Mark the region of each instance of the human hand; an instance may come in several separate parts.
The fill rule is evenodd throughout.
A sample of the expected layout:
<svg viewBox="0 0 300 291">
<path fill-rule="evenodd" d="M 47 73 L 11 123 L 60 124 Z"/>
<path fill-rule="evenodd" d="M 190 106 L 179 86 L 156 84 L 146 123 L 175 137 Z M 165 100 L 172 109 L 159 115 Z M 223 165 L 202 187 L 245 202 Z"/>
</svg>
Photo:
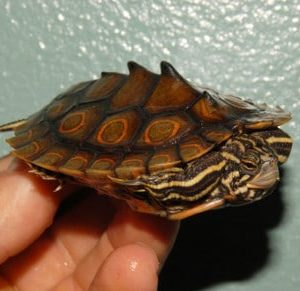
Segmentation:
<svg viewBox="0 0 300 291">
<path fill-rule="evenodd" d="M 85 193 L 77 193 L 79 199 L 63 209 L 60 214 L 55 216 L 62 201 L 76 190 L 71 184 L 55 194 L 53 190 L 57 185 L 57 181 L 46 181 L 35 175 L 28 172 L 28 167 L 21 162 L 10 157 L 0 160 L 0 290 L 64 290 L 113 290 L 148 291 L 157 289 L 157 274 L 172 247 L 178 228 L 178 224 L 161 218 L 131 211 L 125 203 L 84 190 Z"/>
</svg>

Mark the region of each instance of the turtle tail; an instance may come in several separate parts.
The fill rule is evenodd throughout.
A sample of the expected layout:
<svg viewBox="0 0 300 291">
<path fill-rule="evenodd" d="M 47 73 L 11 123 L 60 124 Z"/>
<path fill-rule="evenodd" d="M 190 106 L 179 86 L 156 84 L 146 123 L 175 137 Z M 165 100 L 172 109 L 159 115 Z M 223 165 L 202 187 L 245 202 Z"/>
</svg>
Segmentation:
<svg viewBox="0 0 300 291">
<path fill-rule="evenodd" d="M 25 123 L 27 120 L 28 119 L 22 119 L 20 120 L 19 120 L 12 122 L 1 125 L 0 126 L 0 132 L 10 131 L 14 130 Z"/>
</svg>

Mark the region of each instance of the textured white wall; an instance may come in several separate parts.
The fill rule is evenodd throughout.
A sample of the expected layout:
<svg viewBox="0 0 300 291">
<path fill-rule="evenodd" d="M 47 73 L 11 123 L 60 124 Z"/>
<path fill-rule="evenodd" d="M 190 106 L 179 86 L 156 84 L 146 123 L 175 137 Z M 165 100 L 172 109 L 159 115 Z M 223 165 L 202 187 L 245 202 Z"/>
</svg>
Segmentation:
<svg viewBox="0 0 300 291">
<path fill-rule="evenodd" d="M 298 175 L 300 171 L 299 128 L 300 116 L 299 112 L 300 102 L 300 0 L 214 1 L 203 0 L 175 1 L 168 0 L 146 1 L 107 1 L 95 0 L 77 1 L 69 0 L 55 1 L 37 0 L 19 1 L 7 0 L 0 3 L 0 123 L 24 117 L 40 108 L 62 89 L 77 81 L 93 78 L 99 75 L 100 71 L 115 71 L 126 72 L 126 61 L 135 60 L 155 71 L 159 71 L 159 63 L 162 59 L 169 61 L 185 76 L 192 81 L 275 105 L 279 104 L 293 112 L 294 120 L 284 127 L 295 138 L 295 147 L 290 160 L 286 167 L 286 173 L 282 191 L 284 212 L 279 223 L 267 233 L 269 253 L 267 262 L 247 279 L 225 282 L 217 278 L 218 284 L 210 281 L 210 290 L 263 290 L 267 289 L 291 291 L 300 287 L 300 256 L 298 251 L 300 243 L 300 197 L 297 192 L 300 188 Z M 191 256 L 191 266 L 185 266 L 181 275 L 188 280 L 190 268 L 198 268 Z M 4 154 L 7 150 L 2 135 L 0 148 Z M 193 237 L 185 237 L 190 240 L 193 245 Z M 164 291 L 169 285 L 164 283 Z M 182 263 L 175 260 L 175 264 Z"/>
</svg>

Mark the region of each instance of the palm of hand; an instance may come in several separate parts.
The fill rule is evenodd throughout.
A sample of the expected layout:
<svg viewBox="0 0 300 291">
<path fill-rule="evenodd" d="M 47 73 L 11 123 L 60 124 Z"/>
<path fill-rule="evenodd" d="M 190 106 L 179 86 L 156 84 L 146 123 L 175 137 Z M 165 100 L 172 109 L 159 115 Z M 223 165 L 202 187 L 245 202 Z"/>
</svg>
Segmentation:
<svg viewBox="0 0 300 291">
<path fill-rule="evenodd" d="M 55 217 L 57 210 L 63 199 L 70 195 L 73 191 L 72 187 L 67 187 L 58 193 L 53 193 L 55 184 L 28 173 L 28 168 L 10 157 L 0 160 L 0 289 L 39 290 L 157 290 L 157 274 L 159 266 L 166 258 L 174 241 L 178 227 L 178 224 L 156 217 L 132 212 L 124 203 L 91 193 L 82 195 L 69 207 Z"/>
</svg>

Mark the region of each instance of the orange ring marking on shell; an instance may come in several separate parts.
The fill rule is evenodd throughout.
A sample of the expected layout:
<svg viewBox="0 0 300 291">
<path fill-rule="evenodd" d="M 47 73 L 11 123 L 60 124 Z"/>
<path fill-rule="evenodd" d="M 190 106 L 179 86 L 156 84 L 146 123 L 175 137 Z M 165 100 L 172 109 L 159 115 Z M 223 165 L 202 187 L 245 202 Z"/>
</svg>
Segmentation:
<svg viewBox="0 0 300 291">
<path fill-rule="evenodd" d="M 198 148 L 198 150 L 200 150 L 204 148 L 200 146 L 202 145 L 200 145 L 195 143 L 186 143 L 188 144 L 184 144 L 180 145 L 180 149 L 184 149 L 188 148 L 186 149 L 193 148 Z"/>
<path fill-rule="evenodd" d="M 176 165 L 177 163 L 178 165 L 178 161 L 175 160 L 168 154 L 161 153 L 163 154 L 158 154 L 153 156 L 149 162 L 149 166 L 148 166 L 150 171 L 153 172 L 163 169 L 165 169 Z"/>
<path fill-rule="evenodd" d="M 125 167 L 128 166 L 133 166 L 135 167 L 140 166 L 144 166 L 144 164 L 142 160 L 135 158 L 136 159 L 131 159 L 125 160 L 121 163 L 120 167 L 125 166 Z M 133 162 L 134 163 L 136 163 L 136 165 L 131 165 L 129 164 Z"/>
<path fill-rule="evenodd" d="M 24 150 L 26 147 L 27 151 L 29 148 L 29 152 L 27 152 L 27 155 L 24 151 L 24 156 L 27 157 L 29 157 L 36 154 L 40 151 L 41 148 L 38 142 L 35 141 L 30 144 L 23 147 Z M 22 151 L 22 148 L 16 150 L 18 151 L 16 152 L 21 151 Z"/>
<path fill-rule="evenodd" d="M 180 124 L 177 122 L 172 120 L 166 119 L 160 119 L 162 120 L 157 120 L 153 122 L 152 122 L 151 126 L 146 128 L 145 135 L 145 142 L 149 144 L 154 143 L 159 143 L 164 142 L 164 141 L 173 137 L 174 137 L 180 128 Z M 153 130 L 153 126 L 156 126 L 157 124 L 161 124 L 162 122 L 171 123 L 173 126 L 172 132 L 165 138 L 158 141 L 154 141 L 149 137 L 149 133 L 152 128 Z"/>
<path fill-rule="evenodd" d="M 105 168 L 105 170 L 110 169 L 114 166 L 115 162 L 113 159 L 105 158 L 101 158 L 97 160 L 92 164 L 91 168 L 98 169 L 93 167 L 95 164 L 104 162 L 105 164 L 105 162 L 111 166 L 109 168 Z"/>
<path fill-rule="evenodd" d="M 40 165 L 41 164 L 45 164 L 51 166 L 60 161 L 63 159 L 63 155 L 60 154 L 56 152 L 48 152 L 42 156 L 38 159 Z M 54 161 L 53 159 L 54 157 Z M 48 162 L 47 160 L 48 158 Z"/>
<path fill-rule="evenodd" d="M 84 126 L 86 114 L 85 112 L 77 112 L 70 114 L 65 120 L 64 118 L 61 124 L 60 123 L 59 131 L 62 133 L 71 133 L 75 132 L 80 129 L 80 128 Z M 81 120 L 73 127 L 69 129 L 64 129 L 64 125 L 66 121 L 70 118 L 74 117 L 75 116 L 80 116 L 81 118 Z"/>
<path fill-rule="evenodd" d="M 33 154 L 35 154 L 39 152 L 41 148 L 38 142 L 35 141 L 30 145 L 34 146 L 34 150 Z"/>
<path fill-rule="evenodd" d="M 153 158 L 155 160 L 162 159 L 166 159 L 162 162 L 164 163 L 172 161 L 172 160 L 168 154 L 157 154 L 159 155 L 155 155 L 151 160 L 152 162 Z"/>
<path fill-rule="evenodd" d="M 29 142 L 33 139 L 32 138 L 33 134 L 32 129 L 31 129 L 26 132 L 22 133 L 8 139 L 7 138 L 7 142 L 15 149 L 20 148 L 24 146 Z"/>
<path fill-rule="evenodd" d="M 96 139 L 98 143 L 112 144 L 119 143 L 125 136 L 128 130 L 128 122 L 127 120 L 123 118 L 118 118 L 120 119 L 115 119 L 108 122 L 102 127 L 101 128 L 97 135 Z M 109 141 L 104 140 L 102 137 L 103 134 L 108 128 L 110 126 L 114 123 L 118 123 L 116 122 L 121 122 L 123 126 L 123 129 L 121 135 L 116 139 L 111 142 Z"/>
<path fill-rule="evenodd" d="M 191 144 L 186 144 L 180 145 L 180 152 L 182 156 L 182 157 L 185 161 L 189 161 L 199 157 L 206 153 L 212 147 L 208 147 L 206 148 L 198 144 L 194 143 L 189 143 Z M 187 151 L 187 153 L 184 152 Z M 199 153 L 197 154 L 194 153 Z"/>
<path fill-rule="evenodd" d="M 67 161 L 67 163 L 62 167 L 70 167 L 70 164 L 72 168 L 78 170 L 84 167 L 87 163 L 87 159 L 81 156 L 76 156 Z M 75 164 L 76 167 L 74 167 L 74 162 Z M 76 164 L 77 162 L 77 166 Z"/>
<path fill-rule="evenodd" d="M 140 159 L 136 158 L 131 158 L 127 160 L 124 160 L 121 164 L 121 165 L 116 168 L 116 173 L 118 177 L 127 179 L 131 179 L 140 175 L 144 173 L 145 172 L 144 161 Z"/>
</svg>

